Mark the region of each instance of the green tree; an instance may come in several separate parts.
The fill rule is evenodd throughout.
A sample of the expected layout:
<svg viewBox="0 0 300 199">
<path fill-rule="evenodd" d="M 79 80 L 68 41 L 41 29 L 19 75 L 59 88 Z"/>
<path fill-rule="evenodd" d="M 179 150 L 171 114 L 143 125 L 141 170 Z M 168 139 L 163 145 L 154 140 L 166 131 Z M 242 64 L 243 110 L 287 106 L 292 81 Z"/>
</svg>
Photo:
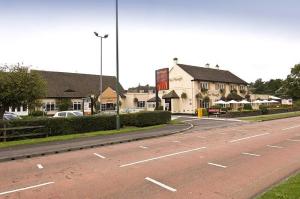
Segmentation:
<svg viewBox="0 0 300 199">
<path fill-rule="evenodd" d="M 57 103 L 58 110 L 61 111 L 65 111 L 69 110 L 72 106 L 72 103 L 70 99 L 66 98 L 62 99 L 60 99 Z"/>
<path fill-rule="evenodd" d="M 291 74 L 287 76 L 287 79 L 285 80 L 281 89 L 281 93 L 288 97 L 290 97 L 296 100 L 300 99 L 300 64 L 296 64 L 291 70 Z"/>
<path fill-rule="evenodd" d="M 27 67 L 15 66 L 7 67 L 9 66 L 0 66 L 0 119 L 2 119 L 6 109 L 11 106 L 19 106 L 25 104 L 27 104 L 29 107 L 36 103 L 38 99 L 40 99 L 44 97 L 46 93 L 46 83 L 40 75 L 35 72 L 30 72 Z"/>
</svg>

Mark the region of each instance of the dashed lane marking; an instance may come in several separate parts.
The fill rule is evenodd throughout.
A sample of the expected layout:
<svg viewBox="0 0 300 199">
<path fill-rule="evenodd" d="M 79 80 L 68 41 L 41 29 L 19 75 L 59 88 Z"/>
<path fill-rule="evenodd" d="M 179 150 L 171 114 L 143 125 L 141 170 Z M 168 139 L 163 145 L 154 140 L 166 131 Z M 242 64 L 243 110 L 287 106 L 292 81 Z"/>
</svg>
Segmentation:
<svg viewBox="0 0 300 199">
<path fill-rule="evenodd" d="M 156 160 L 164 158 L 178 155 L 191 152 L 196 151 L 203 150 L 201 149 L 206 149 L 206 147 L 199 147 L 201 148 L 197 148 L 189 150 L 179 152 L 165 155 L 157 157 L 152 158 L 139 161 L 126 164 L 119 166 L 122 167 L 126 167 L 138 164 L 145 163 L 147 162 Z"/>
<path fill-rule="evenodd" d="M 240 141 L 249 139 L 258 137 L 266 135 L 269 135 L 271 133 L 263 133 L 265 134 L 260 134 L 252 136 L 242 138 L 234 140 L 228 141 L 231 143 L 239 142 Z"/>
<path fill-rule="evenodd" d="M 3 195 L 9 194 L 11 193 L 18 192 L 30 189 L 32 189 L 48 185 L 53 184 L 55 183 L 53 182 L 49 182 L 45 183 L 32 186 L 21 188 L 13 190 L 2 192 L 1 191 L 0 196 Z"/>
<path fill-rule="evenodd" d="M 282 149 L 284 147 L 280 146 L 272 145 L 267 145 L 267 147 L 274 148 Z"/>
<path fill-rule="evenodd" d="M 100 158 L 104 159 L 107 158 L 97 153 L 94 153 L 94 155 Z"/>
<path fill-rule="evenodd" d="M 284 131 L 296 128 L 300 127 L 300 125 L 296 125 L 298 126 L 294 126 L 282 129 Z"/>
<path fill-rule="evenodd" d="M 242 155 L 247 155 L 251 156 L 260 157 L 262 155 L 250 153 L 242 153 Z"/>
<path fill-rule="evenodd" d="M 222 168 L 226 168 L 228 167 L 223 165 L 210 162 L 207 164 L 214 166 Z"/>
<path fill-rule="evenodd" d="M 37 166 L 39 169 L 43 169 L 44 168 L 41 164 L 37 164 Z"/>
<path fill-rule="evenodd" d="M 145 180 L 149 181 L 159 186 L 168 190 L 172 192 L 176 192 L 177 190 L 173 188 L 158 181 L 148 177 L 146 177 Z"/>
</svg>

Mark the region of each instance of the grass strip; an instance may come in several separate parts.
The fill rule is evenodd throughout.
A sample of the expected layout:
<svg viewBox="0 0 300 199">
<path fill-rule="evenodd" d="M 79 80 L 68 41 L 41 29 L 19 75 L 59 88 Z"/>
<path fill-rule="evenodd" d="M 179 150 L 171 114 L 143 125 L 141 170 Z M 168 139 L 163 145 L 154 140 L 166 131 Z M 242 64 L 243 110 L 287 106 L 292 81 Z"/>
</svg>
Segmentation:
<svg viewBox="0 0 300 199">
<path fill-rule="evenodd" d="M 37 138 L 22 140 L 15 141 L 1 142 L 0 144 L 0 148 L 5 148 L 23 145 L 30 145 L 44 143 L 58 141 L 63 141 L 76 139 L 81 138 L 86 138 L 91 137 L 108 135 L 126 133 L 136 132 L 139 131 L 157 129 L 163 127 L 167 125 L 155 125 L 157 126 L 141 127 L 143 128 L 135 127 L 126 127 L 119 130 L 114 130 L 100 131 L 92 132 L 77 134 L 71 134 L 58 136 L 54 136 L 43 138 Z"/>
<path fill-rule="evenodd" d="M 300 174 L 297 174 L 284 181 L 278 185 L 274 187 L 257 198 L 258 199 L 299 199 L 300 197 Z"/>
<path fill-rule="evenodd" d="M 258 116 L 246 117 L 238 118 L 244 121 L 256 122 L 261 121 L 266 121 L 280 119 L 288 118 L 292 117 L 296 117 L 300 116 L 300 111 L 296 111 L 298 112 L 292 112 L 276 114 L 262 115 Z"/>
</svg>

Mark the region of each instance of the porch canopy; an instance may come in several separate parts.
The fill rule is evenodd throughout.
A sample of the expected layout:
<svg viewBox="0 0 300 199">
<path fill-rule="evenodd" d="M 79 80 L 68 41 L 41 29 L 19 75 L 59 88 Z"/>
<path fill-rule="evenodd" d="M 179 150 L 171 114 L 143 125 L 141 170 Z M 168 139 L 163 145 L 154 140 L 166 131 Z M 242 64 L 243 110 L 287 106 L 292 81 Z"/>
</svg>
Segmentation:
<svg viewBox="0 0 300 199">
<path fill-rule="evenodd" d="M 148 100 L 146 101 L 149 102 L 156 102 L 156 97 L 153 97 Z M 158 96 L 158 102 L 161 102 L 161 100 Z"/>
<path fill-rule="evenodd" d="M 162 96 L 162 99 L 179 99 L 179 96 L 177 94 L 174 90 L 170 91 L 169 93 Z"/>
</svg>

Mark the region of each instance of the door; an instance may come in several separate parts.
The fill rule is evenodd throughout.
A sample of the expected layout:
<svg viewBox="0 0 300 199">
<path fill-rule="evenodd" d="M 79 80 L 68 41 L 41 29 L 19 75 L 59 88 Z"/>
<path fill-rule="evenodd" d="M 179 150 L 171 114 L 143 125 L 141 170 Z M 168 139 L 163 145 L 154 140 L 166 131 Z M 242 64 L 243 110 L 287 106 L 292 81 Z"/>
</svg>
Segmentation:
<svg viewBox="0 0 300 199">
<path fill-rule="evenodd" d="M 171 102 L 171 98 L 167 98 L 169 99 L 165 99 L 165 110 L 168 111 L 172 111 L 171 108 L 172 107 Z"/>
</svg>

